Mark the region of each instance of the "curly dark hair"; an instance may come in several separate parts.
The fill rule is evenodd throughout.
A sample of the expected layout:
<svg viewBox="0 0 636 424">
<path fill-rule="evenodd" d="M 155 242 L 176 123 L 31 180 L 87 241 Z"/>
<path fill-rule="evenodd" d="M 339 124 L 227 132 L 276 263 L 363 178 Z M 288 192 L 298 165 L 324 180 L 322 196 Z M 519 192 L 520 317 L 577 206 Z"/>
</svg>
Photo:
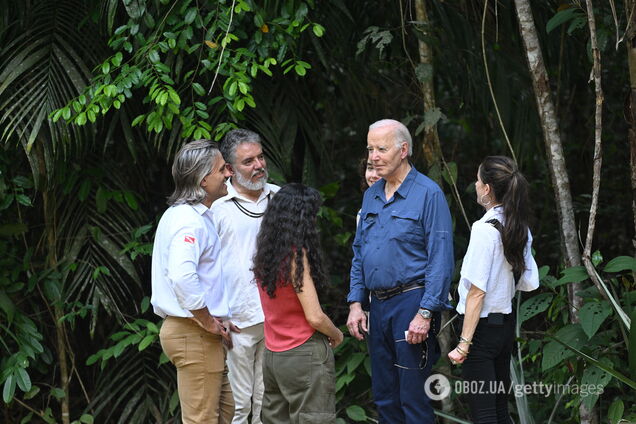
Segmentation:
<svg viewBox="0 0 636 424">
<path fill-rule="evenodd" d="M 317 288 L 326 281 L 326 276 L 321 253 L 319 236 L 316 224 L 316 217 L 322 201 L 320 194 L 317 190 L 298 183 L 291 183 L 282 187 L 272 198 L 266 210 L 257 238 L 252 270 L 257 281 L 270 297 L 274 299 L 277 285 L 292 284 L 296 292 L 302 291 L 304 266 L 303 261 L 303 251 L 306 252 L 312 279 Z M 291 263 L 294 259 L 294 276 L 291 272 Z"/>
</svg>

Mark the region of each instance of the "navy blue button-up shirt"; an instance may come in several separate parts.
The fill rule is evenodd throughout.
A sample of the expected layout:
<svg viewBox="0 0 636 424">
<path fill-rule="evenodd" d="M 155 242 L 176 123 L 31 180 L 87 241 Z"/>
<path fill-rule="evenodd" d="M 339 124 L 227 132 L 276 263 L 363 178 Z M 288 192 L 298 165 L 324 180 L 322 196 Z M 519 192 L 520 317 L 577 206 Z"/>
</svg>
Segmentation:
<svg viewBox="0 0 636 424">
<path fill-rule="evenodd" d="M 452 308 L 447 301 L 454 264 L 451 215 L 444 194 L 436 183 L 413 167 L 390 200 L 385 199 L 385 180 L 381 179 L 368 189 L 365 193 L 353 247 L 354 254 L 350 277 L 349 302 L 364 302 L 368 297 L 369 290 L 380 290 L 414 282 L 421 282 L 426 286 L 419 306 L 433 311 L 438 311 Z"/>
</svg>

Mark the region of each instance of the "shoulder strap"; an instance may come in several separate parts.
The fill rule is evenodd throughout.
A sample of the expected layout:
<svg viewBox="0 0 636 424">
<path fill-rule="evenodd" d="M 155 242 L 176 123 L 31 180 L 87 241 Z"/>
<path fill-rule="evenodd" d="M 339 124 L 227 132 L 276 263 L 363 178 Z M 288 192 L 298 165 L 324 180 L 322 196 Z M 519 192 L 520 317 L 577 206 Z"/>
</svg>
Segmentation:
<svg viewBox="0 0 636 424">
<path fill-rule="evenodd" d="M 495 218 L 493 218 L 485 222 L 491 225 L 495 228 L 501 233 L 502 233 L 503 229 L 503 227 L 500 221 Z M 513 272 L 513 276 L 515 281 L 515 284 L 517 284 L 520 278 L 520 273 Z"/>
</svg>

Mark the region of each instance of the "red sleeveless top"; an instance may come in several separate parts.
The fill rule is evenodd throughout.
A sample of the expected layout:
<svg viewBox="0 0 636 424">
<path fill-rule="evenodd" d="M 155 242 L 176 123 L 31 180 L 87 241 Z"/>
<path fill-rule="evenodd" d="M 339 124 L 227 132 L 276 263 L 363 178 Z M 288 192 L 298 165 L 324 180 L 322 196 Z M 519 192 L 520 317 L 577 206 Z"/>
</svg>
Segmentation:
<svg viewBox="0 0 636 424">
<path fill-rule="evenodd" d="M 277 285 L 274 298 L 270 298 L 259 282 L 258 285 L 262 308 L 264 313 L 264 327 L 265 345 L 270 351 L 279 352 L 286 351 L 301 345 L 311 337 L 316 330 L 307 322 L 302 306 L 292 285 L 293 284 Z"/>
</svg>

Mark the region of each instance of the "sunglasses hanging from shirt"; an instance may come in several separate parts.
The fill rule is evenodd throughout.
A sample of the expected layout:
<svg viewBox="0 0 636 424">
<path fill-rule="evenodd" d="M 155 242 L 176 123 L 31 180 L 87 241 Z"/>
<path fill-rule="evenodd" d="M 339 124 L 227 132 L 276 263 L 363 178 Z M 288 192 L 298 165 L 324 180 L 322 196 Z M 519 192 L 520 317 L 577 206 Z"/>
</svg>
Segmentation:
<svg viewBox="0 0 636 424">
<path fill-rule="evenodd" d="M 256 213 L 249 210 L 239 203 L 239 201 L 235 198 L 231 198 L 232 201 L 241 212 L 249 217 L 254 218 L 260 218 L 263 216 L 265 212 Z M 269 202 L 271 193 L 270 192 L 267 196 L 267 200 L 269 204 Z"/>
</svg>

